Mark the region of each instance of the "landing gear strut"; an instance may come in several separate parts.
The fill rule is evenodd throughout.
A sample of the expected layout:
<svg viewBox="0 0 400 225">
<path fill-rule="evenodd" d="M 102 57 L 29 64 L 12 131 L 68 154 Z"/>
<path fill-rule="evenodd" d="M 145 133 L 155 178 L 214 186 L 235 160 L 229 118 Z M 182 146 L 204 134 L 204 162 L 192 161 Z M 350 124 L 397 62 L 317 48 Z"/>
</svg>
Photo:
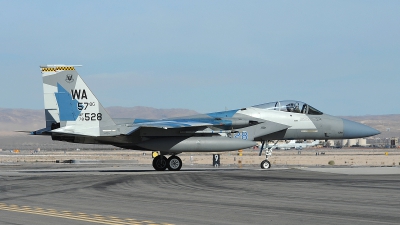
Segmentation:
<svg viewBox="0 0 400 225">
<path fill-rule="evenodd" d="M 182 165 L 182 161 L 178 156 L 174 155 L 170 156 L 168 159 L 163 155 L 158 155 L 153 159 L 153 163 L 152 164 L 154 169 L 158 171 L 163 171 L 167 169 L 171 171 L 178 171 L 181 169 Z"/>
</svg>

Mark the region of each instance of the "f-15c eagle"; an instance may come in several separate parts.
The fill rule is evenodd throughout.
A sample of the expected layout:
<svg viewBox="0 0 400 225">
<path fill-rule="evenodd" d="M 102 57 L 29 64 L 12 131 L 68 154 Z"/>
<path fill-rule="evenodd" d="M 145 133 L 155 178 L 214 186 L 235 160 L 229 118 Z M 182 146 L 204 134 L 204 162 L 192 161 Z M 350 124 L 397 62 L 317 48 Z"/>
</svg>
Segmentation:
<svg viewBox="0 0 400 225">
<path fill-rule="evenodd" d="M 77 72 L 75 66 L 63 65 L 47 65 L 40 67 L 42 72 L 44 96 L 46 127 L 30 133 L 34 135 L 50 135 L 53 140 L 90 144 L 105 144 L 133 150 L 159 151 L 160 155 L 153 159 L 153 166 L 155 170 L 181 170 L 182 162 L 178 155 L 183 152 L 215 152 L 236 150 L 255 146 L 257 141 L 261 141 L 264 145 L 267 140 L 320 139 L 341 139 L 358 138 L 372 136 L 381 132 L 365 125 L 325 114 L 310 105 L 300 101 L 279 101 L 232 110 L 184 117 L 155 120 L 111 118 L 107 112 Z M 271 164 L 267 159 L 261 162 L 261 168 L 270 168 Z"/>
</svg>

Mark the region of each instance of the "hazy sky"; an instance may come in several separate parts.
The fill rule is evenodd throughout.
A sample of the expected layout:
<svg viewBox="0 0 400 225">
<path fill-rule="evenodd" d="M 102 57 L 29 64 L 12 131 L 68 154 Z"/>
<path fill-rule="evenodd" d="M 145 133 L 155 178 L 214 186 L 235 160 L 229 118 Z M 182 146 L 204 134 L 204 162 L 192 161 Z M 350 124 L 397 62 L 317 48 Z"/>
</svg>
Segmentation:
<svg viewBox="0 0 400 225">
<path fill-rule="evenodd" d="M 1 96 L 0 107 L 43 109 L 42 80 L 39 65 L 48 64 L 75 64 L 84 65 L 77 70 L 104 106 L 148 106 L 158 108 L 185 108 L 204 113 L 244 107 L 279 100 L 293 99 L 303 101 L 328 114 L 339 115 L 400 114 L 400 1 L 281 1 L 185 1 L 7 1 L 0 1 L 0 92 Z"/>
</svg>

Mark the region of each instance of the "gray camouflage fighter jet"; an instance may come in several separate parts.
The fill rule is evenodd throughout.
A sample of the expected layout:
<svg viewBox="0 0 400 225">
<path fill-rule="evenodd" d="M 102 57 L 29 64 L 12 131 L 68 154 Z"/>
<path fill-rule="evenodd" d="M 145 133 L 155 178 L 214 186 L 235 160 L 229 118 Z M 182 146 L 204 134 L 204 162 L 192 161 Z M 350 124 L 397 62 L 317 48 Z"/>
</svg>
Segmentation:
<svg viewBox="0 0 400 225">
<path fill-rule="evenodd" d="M 264 145 L 267 140 L 318 139 L 341 139 L 358 138 L 372 136 L 381 132 L 365 125 L 325 114 L 313 107 L 303 102 L 297 101 L 279 101 L 233 110 L 183 117 L 157 120 L 139 119 L 123 119 L 111 118 L 98 100 L 88 87 L 72 65 L 47 65 L 40 67 L 42 72 L 44 96 L 46 127 L 30 133 L 34 135 L 50 135 L 54 140 L 78 143 L 111 145 L 127 149 L 138 150 L 159 151 L 160 155 L 153 159 L 153 166 L 155 170 L 180 170 L 182 166 L 182 161 L 177 155 L 183 152 L 208 152 L 231 151 L 255 146 L 257 141 L 261 141 Z M 270 168 L 271 164 L 267 159 L 261 163 L 261 168 Z"/>
</svg>

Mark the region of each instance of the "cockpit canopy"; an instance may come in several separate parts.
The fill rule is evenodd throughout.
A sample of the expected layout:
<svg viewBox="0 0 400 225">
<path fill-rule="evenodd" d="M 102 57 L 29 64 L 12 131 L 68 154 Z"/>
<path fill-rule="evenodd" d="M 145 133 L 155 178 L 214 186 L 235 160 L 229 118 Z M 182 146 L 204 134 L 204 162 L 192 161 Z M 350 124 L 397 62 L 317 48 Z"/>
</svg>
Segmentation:
<svg viewBox="0 0 400 225">
<path fill-rule="evenodd" d="M 256 108 L 258 108 L 270 110 L 282 111 L 295 113 L 299 113 L 313 115 L 320 115 L 324 114 L 320 111 L 309 105 L 305 103 L 300 101 L 290 100 L 286 100 L 284 101 L 280 101 L 267 103 L 254 106 Z"/>
</svg>

